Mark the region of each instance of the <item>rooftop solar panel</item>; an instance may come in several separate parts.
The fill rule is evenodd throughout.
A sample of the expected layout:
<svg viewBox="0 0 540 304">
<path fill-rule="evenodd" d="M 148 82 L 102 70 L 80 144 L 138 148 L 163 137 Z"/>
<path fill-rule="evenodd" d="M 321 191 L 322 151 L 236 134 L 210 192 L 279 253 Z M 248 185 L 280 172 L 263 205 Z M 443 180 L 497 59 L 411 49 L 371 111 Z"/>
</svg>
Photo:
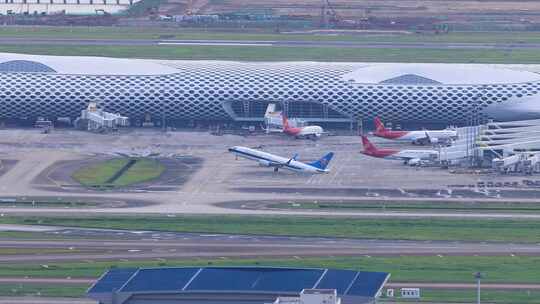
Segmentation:
<svg viewBox="0 0 540 304">
<path fill-rule="evenodd" d="M 161 269 L 157 268 L 155 269 L 142 269 L 122 288 L 122 292 L 153 291 L 181 291 L 183 288 L 200 269 L 201 268 L 163 268 Z"/>
<path fill-rule="evenodd" d="M 258 291 L 288 291 L 293 292 L 300 291 L 304 288 L 312 288 L 322 274 L 324 270 L 313 269 L 291 269 L 269 268 L 206 268 L 194 279 L 186 290 L 210 290 L 233 291 L 239 290 Z"/>
<path fill-rule="evenodd" d="M 356 279 L 352 284 L 350 288 L 347 293 L 347 295 L 374 297 L 378 291 L 384 283 L 388 276 L 388 273 L 378 272 L 360 272 Z"/>
<path fill-rule="evenodd" d="M 125 282 L 139 269 L 135 268 L 120 268 L 118 269 L 111 269 L 99 280 L 96 283 L 89 291 L 89 293 L 93 293 L 108 292 L 116 291 L 125 284 Z"/>
<path fill-rule="evenodd" d="M 254 283 L 253 290 L 267 290 L 285 292 L 299 292 L 305 288 L 313 288 L 325 270 L 313 269 L 280 269 L 278 270 L 272 270 L 261 273 L 260 279 Z"/>
<path fill-rule="evenodd" d="M 89 296 L 105 304 L 112 304 L 115 298 L 112 292 L 117 291 L 121 292 L 123 297 L 118 303 L 124 303 L 122 299 L 130 299 L 131 295 L 139 293 L 150 297 L 154 296 L 159 297 L 162 293 L 182 297 L 193 292 L 218 294 L 222 292 L 228 292 L 257 294 L 261 293 L 281 295 L 285 293 L 298 294 L 304 289 L 336 289 L 339 296 L 359 296 L 371 298 L 375 296 L 386 280 L 389 274 L 380 272 L 362 272 L 347 270 L 305 269 L 261 267 L 177 267 L 169 268 L 114 269 L 107 272 L 88 292 Z"/>
<path fill-rule="evenodd" d="M 328 270 L 320 281 L 315 288 L 320 289 L 336 289 L 338 294 L 344 294 L 347 289 L 351 284 L 358 272 L 357 271 L 343 270 Z"/>
</svg>

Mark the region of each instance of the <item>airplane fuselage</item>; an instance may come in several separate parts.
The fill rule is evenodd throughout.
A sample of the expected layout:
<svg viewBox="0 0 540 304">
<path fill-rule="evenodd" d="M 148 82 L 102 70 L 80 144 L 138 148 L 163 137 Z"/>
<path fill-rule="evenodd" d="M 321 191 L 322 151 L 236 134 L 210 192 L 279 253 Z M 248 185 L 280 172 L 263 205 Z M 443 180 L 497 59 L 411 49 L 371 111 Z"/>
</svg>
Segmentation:
<svg viewBox="0 0 540 304">
<path fill-rule="evenodd" d="M 297 172 L 309 173 L 313 174 L 328 173 L 330 169 L 321 169 L 305 163 L 296 160 L 283 157 L 257 150 L 245 147 L 235 146 L 236 147 L 229 148 L 229 152 L 234 153 L 236 156 L 256 161 L 262 166 L 278 168 L 282 168 Z"/>
<path fill-rule="evenodd" d="M 374 135 L 378 137 L 400 141 L 406 141 L 414 143 L 422 143 L 422 141 L 429 142 L 428 138 L 440 140 L 446 140 L 453 139 L 457 138 L 457 131 L 453 130 L 437 130 L 415 131 L 399 131 L 388 130 L 381 132 L 375 132 Z"/>
<path fill-rule="evenodd" d="M 292 136 L 299 137 L 320 137 L 323 133 L 324 132 L 321 126 L 307 126 L 305 127 L 290 127 L 285 129 L 284 132 L 285 133 Z"/>
</svg>

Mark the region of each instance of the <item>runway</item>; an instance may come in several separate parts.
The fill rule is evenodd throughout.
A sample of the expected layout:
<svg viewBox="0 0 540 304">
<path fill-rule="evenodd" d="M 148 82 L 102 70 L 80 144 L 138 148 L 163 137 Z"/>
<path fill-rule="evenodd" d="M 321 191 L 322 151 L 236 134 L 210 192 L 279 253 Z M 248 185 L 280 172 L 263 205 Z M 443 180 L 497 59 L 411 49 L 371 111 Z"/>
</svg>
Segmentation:
<svg viewBox="0 0 540 304">
<path fill-rule="evenodd" d="M 240 46 L 263 47 L 325 47 L 358 48 L 383 49 L 392 48 L 419 49 L 479 49 L 500 50 L 523 49 L 540 49 L 540 44 L 536 43 L 454 43 L 432 42 L 410 42 L 405 43 L 401 42 L 362 42 L 360 36 L 358 41 L 316 41 L 294 40 L 195 40 L 169 39 L 73 39 L 47 38 L 19 38 L 1 37 L 0 44 L 5 45 L 67 45 L 90 46 L 157 46 L 161 45 L 166 46 Z"/>
<path fill-rule="evenodd" d="M 212 234 L 175 233 L 171 232 L 138 231 L 50 227 L 39 239 L 0 239 L 0 249 L 15 248 L 22 250 L 20 254 L 0 254 L 0 263 L 23 263 L 73 261 L 174 259 L 199 258 L 275 258 L 279 257 L 288 258 L 351 256 L 401 256 L 405 255 L 420 256 L 471 256 L 475 255 L 490 256 L 540 256 L 540 244 L 500 243 L 490 242 L 422 241 L 331 238 L 311 237 L 264 236 Z M 25 227 L 12 227 L 11 229 L 22 229 Z M 61 241 L 54 238 L 58 236 L 62 236 Z M 62 250 L 62 253 L 48 252 Z"/>
</svg>

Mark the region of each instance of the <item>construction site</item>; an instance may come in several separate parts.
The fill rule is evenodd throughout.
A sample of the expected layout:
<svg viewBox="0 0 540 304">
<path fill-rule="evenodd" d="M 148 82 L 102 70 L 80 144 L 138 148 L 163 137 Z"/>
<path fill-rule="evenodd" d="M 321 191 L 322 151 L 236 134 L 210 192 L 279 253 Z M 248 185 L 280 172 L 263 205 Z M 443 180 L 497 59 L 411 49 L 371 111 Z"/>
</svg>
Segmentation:
<svg viewBox="0 0 540 304">
<path fill-rule="evenodd" d="M 387 30 L 424 31 L 438 33 L 457 30 L 479 31 L 490 30 L 538 30 L 540 19 L 540 3 L 533 1 L 493 1 L 483 2 L 463 0 L 456 6 L 454 1 L 385 1 L 383 5 L 379 1 L 361 0 L 355 1 L 347 0 L 268 1 L 220 0 L 105 0 L 100 1 L 88 0 L 53 0 L 45 2 L 38 0 L 10 0 L 0 4 L 0 20 L 1 24 L 38 25 L 91 25 L 95 26 L 134 25 L 176 27 L 194 27 L 271 29 L 277 31 L 320 29 Z"/>
</svg>

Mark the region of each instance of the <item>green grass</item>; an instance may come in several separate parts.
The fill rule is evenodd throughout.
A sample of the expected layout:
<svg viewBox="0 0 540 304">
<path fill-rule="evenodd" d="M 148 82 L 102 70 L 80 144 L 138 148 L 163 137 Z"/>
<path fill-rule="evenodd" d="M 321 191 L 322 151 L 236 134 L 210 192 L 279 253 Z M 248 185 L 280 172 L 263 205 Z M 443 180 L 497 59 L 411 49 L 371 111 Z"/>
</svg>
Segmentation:
<svg viewBox="0 0 540 304">
<path fill-rule="evenodd" d="M 0 52 L 52 55 L 77 56 L 101 56 L 127 58 L 185 59 L 201 60 L 205 59 L 218 60 L 267 61 L 296 61 L 303 60 L 326 61 L 395 62 L 428 62 L 465 63 L 540 63 L 540 52 L 533 49 L 529 50 L 525 49 L 508 51 L 504 50 L 474 49 L 422 49 L 396 48 L 374 49 L 327 47 L 283 47 L 241 46 L 83 46 L 61 45 L 1 45 Z"/>
<path fill-rule="evenodd" d="M 0 296 L 12 297 L 23 296 L 62 297 L 85 297 L 86 290 L 90 286 L 83 284 L 71 284 L 67 285 L 51 284 L 36 284 L 32 283 L 6 284 L 4 283 L 0 285 Z M 484 302 L 493 303 L 532 304 L 540 304 L 540 291 L 534 290 L 492 290 L 484 289 L 481 293 L 481 297 Z M 468 290 L 448 290 L 422 289 L 420 302 L 430 302 L 434 303 L 439 302 L 452 303 L 473 303 L 476 299 L 476 292 L 474 289 Z M 417 302 L 412 300 L 382 298 L 379 302 L 382 303 L 407 302 Z"/>
<path fill-rule="evenodd" d="M 18 296 L 66 297 L 84 297 L 86 291 L 89 286 L 82 284 L 57 285 L 49 284 L 32 284 L 27 283 L 23 284 L 0 284 L 0 296 L 5 296 L 9 297 Z M 481 293 L 482 300 L 489 303 L 537 304 L 540 303 L 540 292 L 536 290 L 492 290 L 484 289 Z M 430 302 L 434 303 L 439 302 L 452 303 L 473 303 L 476 299 L 476 290 L 448 290 L 422 289 L 420 302 Z M 392 299 L 384 298 L 378 301 L 382 303 L 407 302 L 417 302 L 398 298 Z"/>
<path fill-rule="evenodd" d="M 316 236 L 379 239 L 432 240 L 493 241 L 522 242 L 540 242 L 540 221 L 531 220 L 459 219 L 375 219 L 275 216 L 209 216 L 179 216 L 175 217 L 155 216 L 109 216 L 95 217 L 91 216 L 45 217 L 36 216 L 22 217 L 0 217 L 0 223 L 11 224 L 27 224 L 100 228 L 190 232 L 246 234 Z"/>
<path fill-rule="evenodd" d="M 440 283 L 445 282 L 464 283 L 468 282 L 473 283 L 473 272 L 480 271 L 487 275 L 483 282 L 500 283 L 540 283 L 540 272 L 538 268 L 540 257 L 474 257 L 452 256 L 439 257 L 435 256 L 367 257 L 357 257 L 286 258 L 276 259 L 197 259 L 158 261 L 153 260 L 104 262 L 102 261 L 84 262 L 47 263 L 46 267 L 40 264 L 27 264 L 27 263 L 4 265 L 0 268 L 0 277 L 63 277 L 94 278 L 99 276 L 106 270 L 112 267 L 157 267 L 180 266 L 269 266 L 331 268 L 391 272 L 391 282 L 429 282 Z"/>
<path fill-rule="evenodd" d="M 0 296 L 12 297 L 17 296 L 32 296 L 55 297 L 83 297 L 89 287 L 88 285 L 80 284 L 59 285 L 57 284 L 36 284 L 32 283 L 6 284 L 2 283 L 0 286 Z"/>
<path fill-rule="evenodd" d="M 129 160 L 126 158 L 117 158 L 115 159 L 107 160 L 107 161 L 82 168 L 73 173 L 72 177 L 77 181 L 83 185 L 87 186 L 91 186 L 104 184 L 117 172 L 126 165 Z"/>
<path fill-rule="evenodd" d="M 111 183 L 107 183 L 112 177 L 128 163 L 129 159 L 125 158 L 116 158 L 118 159 L 113 159 L 86 167 L 80 169 L 73 174 L 73 178 L 80 183 L 85 186 L 93 187 L 98 186 L 122 187 L 151 180 L 157 178 L 164 172 L 165 168 L 159 161 L 151 159 L 140 159 L 115 181 Z"/>
<path fill-rule="evenodd" d="M 164 172 L 165 168 L 159 161 L 152 159 L 139 159 L 132 167 L 117 179 L 114 183 L 115 186 L 126 186 L 143 182 L 152 180 L 157 178 Z"/>
<path fill-rule="evenodd" d="M 315 201 L 311 202 L 301 201 L 292 201 L 290 202 L 271 203 L 266 207 L 281 209 L 324 210 L 362 210 L 385 211 L 442 211 L 483 212 L 490 211 L 488 212 L 523 213 L 536 213 L 540 212 L 540 205 L 533 203 L 525 203 L 483 202 L 477 202 L 433 201 L 402 202 L 388 201 L 345 201 L 335 202 Z"/>
<path fill-rule="evenodd" d="M 246 30 L 241 32 L 224 29 L 215 29 L 207 30 L 184 28 L 177 29 L 134 27 L 59 27 L 27 26 L 22 27 L 11 26 L 7 27 L 0 27 L 0 36 L 4 37 L 37 38 L 73 38 L 96 39 L 157 39 L 161 36 L 169 36 L 175 39 L 237 40 L 249 40 L 284 41 L 291 40 L 314 41 L 353 41 L 361 43 L 384 42 L 424 42 L 469 43 L 540 43 L 540 35 L 536 32 L 454 32 L 436 35 L 432 34 L 374 34 L 354 35 L 350 34 L 336 35 L 306 34 L 279 34 L 273 33 L 269 30 Z"/>
<path fill-rule="evenodd" d="M 7 255 L 30 254 L 66 254 L 79 253 L 82 251 L 80 250 L 75 248 L 71 250 L 67 248 L 66 249 L 54 248 L 0 248 L 0 255 Z"/>
<path fill-rule="evenodd" d="M 540 291 L 536 290 L 491 290 L 485 289 L 481 291 L 481 298 L 482 302 L 493 303 L 534 304 L 540 303 Z M 476 303 L 476 290 L 448 290 L 422 289 L 420 302 L 443 303 Z M 385 298 L 383 300 L 379 300 L 378 303 L 411 302 L 418 302 L 415 300 L 409 300 L 397 298 L 393 299 Z"/>
</svg>

